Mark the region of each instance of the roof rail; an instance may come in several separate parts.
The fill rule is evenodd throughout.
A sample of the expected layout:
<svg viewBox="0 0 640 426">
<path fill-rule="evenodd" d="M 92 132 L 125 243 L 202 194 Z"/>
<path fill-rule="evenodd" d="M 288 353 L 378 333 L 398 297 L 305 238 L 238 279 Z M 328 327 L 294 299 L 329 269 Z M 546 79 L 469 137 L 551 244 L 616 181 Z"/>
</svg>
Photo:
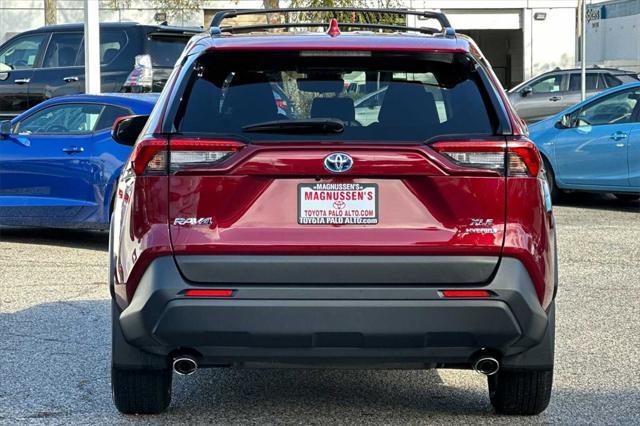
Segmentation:
<svg viewBox="0 0 640 426">
<path fill-rule="evenodd" d="M 365 17 L 366 22 L 339 22 L 339 26 L 349 28 L 382 29 L 404 31 L 413 31 L 430 34 L 441 34 L 447 37 L 455 37 L 455 32 L 445 14 L 441 12 L 432 10 L 420 11 L 404 9 L 364 8 L 358 8 L 303 7 L 299 8 L 262 9 L 228 10 L 219 11 L 213 16 L 210 27 L 211 34 L 219 34 L 223 31 L 231 33 L 243 33 L 259 30 L 282 28 L 329 27 L 329 22 L 290 22 L 261 24 L 238 26 L 222 26 L 223 20 L 248 15 L 264 15 L 275 14 L 286 15 L 301 12 L 316 12 L 331 13 L 333 18 L 337 18 L 339 13 L 362 13 Z M 374 14 L 379 15 L 388 14 L 406 16 L 415 16 L 425 19 L 433 19 L 438 21 L 442 28 L 438 29 L 425 27 L 413 27 L 401 25 L 374 23 L 369 23 L 367 14 Z"/>
</svg>

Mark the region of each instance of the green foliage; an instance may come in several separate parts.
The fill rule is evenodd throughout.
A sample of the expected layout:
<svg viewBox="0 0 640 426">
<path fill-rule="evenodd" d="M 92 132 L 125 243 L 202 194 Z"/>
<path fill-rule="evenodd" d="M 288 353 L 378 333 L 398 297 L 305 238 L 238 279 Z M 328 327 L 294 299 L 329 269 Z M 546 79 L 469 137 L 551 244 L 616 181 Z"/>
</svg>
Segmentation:
<svg viewBox="0 0 640 426">
<path fill-rule="evenodd" d="M 167 14 L 167 17 L 174 18 L 184 13 L 192 13 L 200 11 L 204 4 L 205 0 L 148 0 L 151 6 L 156 9 Z M 117 9 L 123 9 L 128 8 L 132 5 L 132 0 L 107 0 L 107 5 L 112 8 Z"/>
<path fill-rule="evenodd" d="M 371 12 L 359 13 L 340 12 L 338 13 L 309 12 L 299 14 L 293 21 L 310 21 L 327 22 L 334 17 L 340 22 L 347 23 L 347 22 L 366 23 L 396 24 L 403 25 L 406 23 L 404 17 L 400 15 L 388 14 L 383 14 Z M 290 0 L 289 7 L 309 7 L 352 8 L 397 8 L 401 6 L 401 0 Z M 268 2 L 271 8 L 275 8 L 279 6 L 278 0 L 262 0 L 266 8 Z"/>
</svg>

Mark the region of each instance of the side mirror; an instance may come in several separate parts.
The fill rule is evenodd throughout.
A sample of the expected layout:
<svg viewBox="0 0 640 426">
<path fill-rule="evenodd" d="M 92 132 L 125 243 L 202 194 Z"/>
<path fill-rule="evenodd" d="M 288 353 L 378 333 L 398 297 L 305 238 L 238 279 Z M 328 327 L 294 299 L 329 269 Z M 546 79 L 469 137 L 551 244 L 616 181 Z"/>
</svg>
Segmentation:
<svg viewBox="0 0 640 426">
<path fill-rule="evenodd" d="M 9 76 L 9 72 L 13 69 L 12 67 L 6 64 L 2 63 L 0 63 L 0 81 L 2 81 L 7 80 Z"/>
<path fill-rule="evenodd" d="M 559 129 L 565 129 L 573 127 L 571 120 L 570 114 L 564 114 L 558 122 L 556 122 L 555 127 Z"/>
<path fill-rule="evenodd" d="M 8 139 L 11 134 L 11 123 L 8 119 L 4 121 L 0 122 L 0 139 Z"/>
<path fill-rule="evenodd" d="M 522 97 L 525 97 L 532 93 L 533 91 L 532 87 L 528 86 L 526 86 L 520 90 L 520 93 Z"/>
<path fill-rule="evenodd" d="M 113 139 L 120 144 L 129 146 L 133 146 L 143 129 L 150 115 L 131 115 L 129 116 L 123 116 L 116 119 L 113 125 L 111 134 Z"/>
</svg>

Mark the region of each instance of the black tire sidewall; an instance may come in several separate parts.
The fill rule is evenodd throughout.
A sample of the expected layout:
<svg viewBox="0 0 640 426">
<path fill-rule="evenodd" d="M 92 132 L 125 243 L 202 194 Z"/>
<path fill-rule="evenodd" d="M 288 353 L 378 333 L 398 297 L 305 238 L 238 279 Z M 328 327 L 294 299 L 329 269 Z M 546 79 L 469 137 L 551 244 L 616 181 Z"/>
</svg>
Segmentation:
<svg viewBox="0 0 640 426">
<path fill-rule="evenodd" d="M 545 178 L 549 187 L 550 194 L 552 201 L 557 201 L 559 194 L 560 190 L 556 185 L 555 179 L 555 175 L 552 167 L 547 159 L 543 157 L 543 161 L 544 173 Z"/>
</svg>

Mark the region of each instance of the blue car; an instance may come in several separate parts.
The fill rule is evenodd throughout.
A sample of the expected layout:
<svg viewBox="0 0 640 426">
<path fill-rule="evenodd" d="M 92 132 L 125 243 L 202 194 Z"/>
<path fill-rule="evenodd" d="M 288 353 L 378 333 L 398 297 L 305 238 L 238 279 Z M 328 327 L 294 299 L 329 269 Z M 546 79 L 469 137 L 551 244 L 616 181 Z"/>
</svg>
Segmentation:
<svg viewBox="0 0 640 426">
<path fill-rule="evenodd" d="M 157 99 L 157 94 L 134 95 L 128 94 L 109 94 L 105 95 L 78 95 L 56 98 L 43 102 L 19 115 L 9 122 L 5 121 L 0 126 L 0 225 L 101 229 L 108 228 L 114 189 L 123 164 L 129 156 L 131 148 L 117 143 L 111 138 L 111 127 L 117 117 L 150 113 Z"/>
<path fill-rule="evenodd" d="M 546 175 L 552 195 L 556 199 L 562 190 L 614 193 L 617 198 L 624 200 L 635 200 L 640 198 L 640 82 L 634 82 L 605 91 L 529 127 L 530 137 L 540 150 L 544 159 Z"/>
</svg>

